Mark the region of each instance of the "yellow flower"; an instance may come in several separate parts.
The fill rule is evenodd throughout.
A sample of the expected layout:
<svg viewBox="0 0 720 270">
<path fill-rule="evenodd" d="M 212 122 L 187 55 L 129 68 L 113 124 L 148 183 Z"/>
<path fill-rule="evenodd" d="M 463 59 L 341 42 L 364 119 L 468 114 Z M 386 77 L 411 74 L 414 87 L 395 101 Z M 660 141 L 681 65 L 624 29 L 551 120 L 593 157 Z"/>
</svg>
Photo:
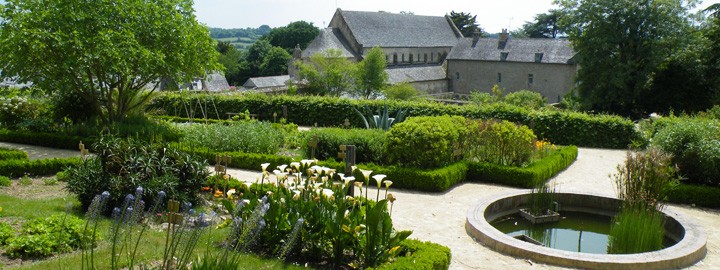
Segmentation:
<svg viewBox="0 0 720 270">
<path fill-rule="evenodd" d="M 386 180 L 382 182 L 385 184 L 386 189 L 390 189 L 389 188 L 393 183 L 393 182 L 389 180 Z"/>
</svg>

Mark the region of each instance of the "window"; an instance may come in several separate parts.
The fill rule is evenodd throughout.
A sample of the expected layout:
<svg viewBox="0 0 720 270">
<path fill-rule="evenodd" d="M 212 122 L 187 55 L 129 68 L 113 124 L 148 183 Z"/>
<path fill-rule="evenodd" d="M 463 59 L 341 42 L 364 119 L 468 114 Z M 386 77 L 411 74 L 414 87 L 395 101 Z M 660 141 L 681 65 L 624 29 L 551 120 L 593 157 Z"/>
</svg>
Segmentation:
<svg viewBox="0 0 720 270">
<path fill-rule="evenodd" d="M 393 64 L 396 65 L 397 65 L 398 61 L 397 55 L 395 52 L 393 55 Z"/>
<path fill-rule="evenodd" d="M 532 87 L 534 80 L 534 75 L 532 74 L 528 74 L 528 87 Z"/>
<path fill-rule="evenodd" d="M 509 53 L 507 52 L 501 52 L 500 59 L 502 61 L 506 61 Z"/>
<path fill-rule="evenodd" d="M 385 60 L 386 62 L 389 61 L 389 55 L 385 55 Z"/>
<path fill-rule="evenodd" d="M 502 81 L 502 75 L 503 74 L 499 73 L 497 75 L 497 83 L 501 83 Z"/>
<path fill-rule="evenodd" d="M 455 76 L 456 74 L 456 79 L 459 80 L 460 78 L 460 74 L 461 73 L 457 72 L 456 72 Z"/>
<path fill-rule="evenodd" d="M 430 52 L 431 62 L 434 62 L 434 55 L 435 54 L 431 53 Z"/>
<path fill-rule="evenodd" d="M 401 62 L 405 62 L 405 54 L 403 54 L 405 53 L 401 54 L 401 59 L 402 57 Z"/>
<path fill-rule="evenodd" d="M 410 55 L 409 53 L 409 62 L 412 63 L 414 62 L 413 56 L 412 52 Z"/>
<path fill-rule="evenodd" d="M 540 63 L 542 60 L 544 54 L 542 53 L 535 53 L 535 62 Z"/>
<path fill-rule="evenodd" d="M 424 62 L 427 63 L 427 53 L 425 53 L 424 56 Z"/>
</svg>

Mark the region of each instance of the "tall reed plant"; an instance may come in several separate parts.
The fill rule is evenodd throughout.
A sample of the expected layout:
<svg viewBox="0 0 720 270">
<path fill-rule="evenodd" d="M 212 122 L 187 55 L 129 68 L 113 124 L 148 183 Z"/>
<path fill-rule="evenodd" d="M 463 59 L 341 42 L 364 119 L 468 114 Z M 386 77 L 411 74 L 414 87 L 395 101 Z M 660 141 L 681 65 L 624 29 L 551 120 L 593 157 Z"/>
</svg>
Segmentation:
<svg viewBox="0 0 720 270">
<path fill-rule="evenodd" d="M 665 220 L 662 213 L 656 210 L 648 209 L 640 205 L 623 207 L 619 214 L 613 218 L 611 228 L 609 233 L 610 237 L 608 248 L 608 253 L 613 254 L 627 254 L 647 252 L 659 250 L 663 248 L 664 234 L 665 236 L 664 227 Z"/>
</svg>

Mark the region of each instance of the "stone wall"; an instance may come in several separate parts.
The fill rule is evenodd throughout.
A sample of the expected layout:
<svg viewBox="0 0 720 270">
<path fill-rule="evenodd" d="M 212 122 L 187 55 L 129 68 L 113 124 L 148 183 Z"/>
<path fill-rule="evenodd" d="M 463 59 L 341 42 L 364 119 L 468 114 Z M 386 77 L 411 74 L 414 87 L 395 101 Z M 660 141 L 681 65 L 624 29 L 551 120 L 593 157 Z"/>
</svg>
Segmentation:
<svg viewBox="0 0 720 270">
<path fill-rule="evenodd" d="M 561 98 L 573 88 L 578 65 L 564 64 L 530 63 L 491 61 L 448 60 L 447 65 L 450 91 L 460 94 L 468 94 L 475 89 L 484 92 L 491 92 L 492 87 L 496 84 L 505 89 L 506 93 L 527 89 L 541 93 L 551 103 L 559 102 Z"/>
</svg>

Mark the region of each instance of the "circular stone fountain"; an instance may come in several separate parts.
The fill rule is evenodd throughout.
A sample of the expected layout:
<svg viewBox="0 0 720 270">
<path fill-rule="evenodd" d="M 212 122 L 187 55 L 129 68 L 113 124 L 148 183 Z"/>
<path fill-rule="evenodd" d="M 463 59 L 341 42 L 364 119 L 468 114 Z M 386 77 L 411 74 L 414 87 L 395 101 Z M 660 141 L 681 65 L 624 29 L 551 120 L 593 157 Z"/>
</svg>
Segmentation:
<svg viewBox="0 0 720 270">
<path fill-rule="evenodd" d="M 467 211 L 466 231 L 473 237 L 489 248 L 508 255 L 529 259 L 533 261 L 574 268 L 609 269 L 662 269 L 686 267 L 694 264 L 703 259 L 707 252 L 706 248 L 707 236 L 700 228 L 683 215 L 667 208 L 662 211 L 666 218 L 665 230 L 667 236 L 678 243 L 661 250 L 636 254 L 595 254 L 574 252 L 548 248 L 514 238 L 501 232 L 490 224 L 497 219 L 514 214 L 528 203 L 531 195 L 531 190 L 510 192 L 482 199 Z M 588 194 L 566 193 L 558 192 L 553 196 L 560 208 L 559 210 L 613 216 L 617 213 L 622 202 L 618 199 L 600 195 Z"/>
</svg>

